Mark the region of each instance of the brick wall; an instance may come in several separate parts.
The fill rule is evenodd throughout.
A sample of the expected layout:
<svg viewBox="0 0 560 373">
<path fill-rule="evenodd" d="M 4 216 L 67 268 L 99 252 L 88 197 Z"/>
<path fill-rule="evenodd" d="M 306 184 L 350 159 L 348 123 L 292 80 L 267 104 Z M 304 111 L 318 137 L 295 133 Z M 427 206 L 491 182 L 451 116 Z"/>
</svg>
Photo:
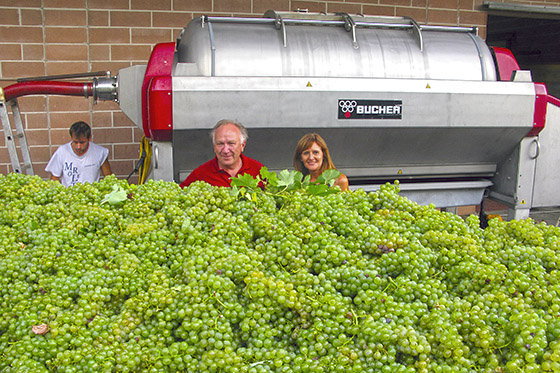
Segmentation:
<svg viewBox="0 0 560 373">
<path fill-rule="evenodd" d="M 340 12 L 396 16 L 409 16 L 422 24 L 480 26 L 480 34 L 484 39 L 486 30 L 486 13 L 481 10 L 482 0 L 366 0 L 344 1 L 265 0 L 5 0 L 0 0 L 0 87 L 15 83 L 15 79 L 24 77 L 76 73 L 104 70 L 116 74 L 120 68 L 146 63 L 155 43 L 174 41 L 181 30 L 192 18 L 204 14 L 213 15 L 260 16 L 268 9 L 286 11 L 300 8 L 315 12 Z M 18 101 L 31 153 L 35 173 L 43 177 L 49 177 L 43 170 L 50 157 L 59 145 L 69 141 L 68 128 L 75 120 L 84 120 L 92 125 L 93 141 L 110 149 L 109 158 L 112 169 L 118 177 L 125 177 L 132 171 L 139 154 L 139 143 L 143 133 L 119 109 L 117 104 L 109 102 L 94 103 L 86 98 L 50 95 L 21 97 Z M 0 173 L 6 174 L 12 170 L 3 134 L 0 138 Z M 550 1 L 522 1 L 518 3 L 538 5 L 560 5 L 560 0 Z"/>
</svg>

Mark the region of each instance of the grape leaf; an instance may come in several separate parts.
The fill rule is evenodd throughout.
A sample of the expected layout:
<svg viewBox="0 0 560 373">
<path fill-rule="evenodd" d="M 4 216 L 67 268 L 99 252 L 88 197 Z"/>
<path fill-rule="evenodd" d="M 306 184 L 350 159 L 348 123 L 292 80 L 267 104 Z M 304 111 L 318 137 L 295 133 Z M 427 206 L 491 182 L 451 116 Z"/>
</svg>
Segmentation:
<svg viewBox="0 0 560 373">
<path fill-rule="evenodd" d="M 248 188 L 253 189 L 258 187 L 259 180 L 255 179 L 252 175 L 248 174 L 239 175 L 239 176 L 231 178 L 231 185 L 233 186 L 244 187 Z"/>
<path fill-rule="evenodd" d="M 317 180 L 317 182 L 326 184 L 331 187 L 333 186 L 335 181 L 341 174 L 338 170 L 333 169 L 330 169 L 326 170 L 321 174 Z"/>
<path fill-rule="evenodd" d="M 112 192 L 108 193 L 104 198 L 101 204 L 107 203 L 107 202 L 111 205 L 116 205 L 120 203 L 121 203 L 127 199 L 127 193 L 122 187 L 115 184 L 112 188 Z"/>
<path fill-rule="evenodd" d="M 325 184 L 310 184 L 306 190 L 307 193 L 313 195 L 322 195 L 326 193 L 329 188 L 329 186 Z"/>
<path fill-rule="evenodd" d="M 288 188 L 294 183 L 294 173 L 289 171 L 285 169 L 281 171 L 278 177 L 278 186 Z"/>
<path fill-rule="evenodd" d="M 266 182 L 268 186 L 274 187 L 278 186 L 278 178 L 275 172 L 271 171 L 270 170 L 269 172 L 267 167 L 262 167 L 260 171 L 260 176 L 262 180 Z"/>
</svg>

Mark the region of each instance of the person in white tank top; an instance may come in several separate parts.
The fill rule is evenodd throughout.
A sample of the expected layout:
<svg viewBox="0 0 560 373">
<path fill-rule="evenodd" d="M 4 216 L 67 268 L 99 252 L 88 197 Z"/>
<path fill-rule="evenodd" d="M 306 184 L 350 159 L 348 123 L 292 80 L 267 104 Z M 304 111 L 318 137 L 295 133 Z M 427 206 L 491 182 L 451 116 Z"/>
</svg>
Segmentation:
<svg viewBox="0 0 560 373">
<path fill-rule="evenodd" d="M 81 120 L 72 124 L 69 131 L 72 141 L 63 145 L 58 148 L 51 158 L 45 169 L 51 175 L 50 179 L 59 181 L 66 186 L 72 186 L 78 183 L 93 182 L 98 181 L 102 172 L 105 177 L 112 173 L 108 160 L 108 149 L 91 142 L 91 129 L 89 125 Z"/>
</svg>

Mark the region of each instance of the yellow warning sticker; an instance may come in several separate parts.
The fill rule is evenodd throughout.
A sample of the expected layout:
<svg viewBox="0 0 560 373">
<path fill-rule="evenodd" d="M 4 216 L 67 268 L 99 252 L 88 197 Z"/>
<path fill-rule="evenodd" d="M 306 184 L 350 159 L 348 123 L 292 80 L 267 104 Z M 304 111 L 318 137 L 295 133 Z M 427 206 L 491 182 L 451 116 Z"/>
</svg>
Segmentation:
<svg viewBox="0 0 560 373">
<path fill-rule="evenodd" d="M 397 173 L 399 175 L 401 175 L 402 174 L 402 170 L 399 169 Z"/>
<path fill-rule="evenodd" d="M 309 81 L 307 84 L 307 87 L 312 87 L 312 85 Z"/>
<path fill-rule="evenodd" d="M 427 89 L 430 89 L 431 87 L 429 84 L 429 82 L 426 86 Z"/>
</svg>

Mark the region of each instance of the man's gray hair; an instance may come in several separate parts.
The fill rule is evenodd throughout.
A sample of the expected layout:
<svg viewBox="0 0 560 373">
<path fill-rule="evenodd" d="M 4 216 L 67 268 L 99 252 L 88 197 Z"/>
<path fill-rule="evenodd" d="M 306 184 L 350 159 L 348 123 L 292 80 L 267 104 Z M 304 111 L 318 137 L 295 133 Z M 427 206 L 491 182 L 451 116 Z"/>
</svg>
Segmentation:
<svg viewBox="0 0 560 373">
<path fill-rule="evenodd" d="M 210 130 L 210 135 L 213 145 L 215 142 L 215 134 L 218 128 L 219 128 L 224 125 L 229 124 L 235 125 L 239 130 L 241 134 L 241 142 L 244 143 L 248 140 L 248 132 L 246 128 L 239 122 L 234 120 L 227 119 L 223 119 L 219 121 L 218 121 L 211 131 Z"/>
</svg>

